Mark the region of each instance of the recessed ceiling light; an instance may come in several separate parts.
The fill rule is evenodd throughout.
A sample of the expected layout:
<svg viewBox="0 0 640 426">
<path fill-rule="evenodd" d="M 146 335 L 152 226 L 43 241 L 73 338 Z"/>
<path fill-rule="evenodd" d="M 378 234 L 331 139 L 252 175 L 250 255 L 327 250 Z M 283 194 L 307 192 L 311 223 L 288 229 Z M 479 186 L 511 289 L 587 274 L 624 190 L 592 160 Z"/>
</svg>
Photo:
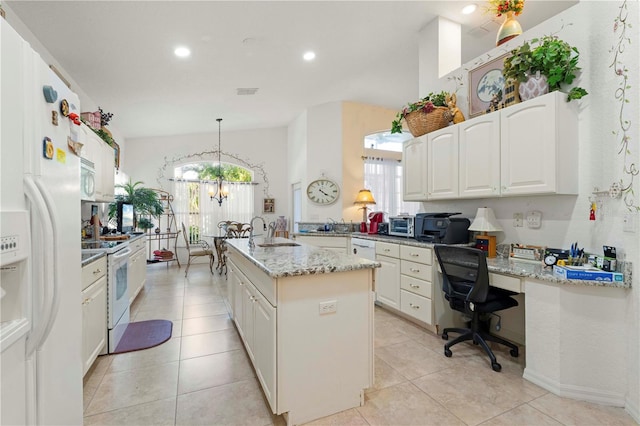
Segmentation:
<svg viewBox="0 0 640 426">
<path fill-rule="evenodd" d="M 309 61 L 314 60 L 316 56 L 314 52 L 310 51 L 309 51 L 305 53 L 304 52 L 303 58 L 304 60 Z"/>
<path fill-rule="evenodd" d="M 477 5 L 475 4 L 468 4 L 462 9 L 462 13 L 466 15 L 473 13 L 477 8 Z"/>
<path fill-rule="evenodd" d="M 190 51 L 187 47 L 178 47 L 174 50 L 174 54 L 178 57 L 183 58 L 190 56 L 191 52 Z"/>
</svg>

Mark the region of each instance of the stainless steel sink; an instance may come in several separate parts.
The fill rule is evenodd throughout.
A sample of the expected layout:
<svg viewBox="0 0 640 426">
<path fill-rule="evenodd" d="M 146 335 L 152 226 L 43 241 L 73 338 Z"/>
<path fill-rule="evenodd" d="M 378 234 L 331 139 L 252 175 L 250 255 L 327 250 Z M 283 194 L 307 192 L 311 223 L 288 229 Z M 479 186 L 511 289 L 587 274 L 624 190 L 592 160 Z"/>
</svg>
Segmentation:
<svg viewBox="0 0 640 426">
<path fill-rule="evenodd" d="M 255 244 L 259 247 L 279 247 L 293 246 L 297 246 L 301 245 L 296 243 L 290 242 L 278 242 L 274 243 L 267 243 Z"/>
</svg>

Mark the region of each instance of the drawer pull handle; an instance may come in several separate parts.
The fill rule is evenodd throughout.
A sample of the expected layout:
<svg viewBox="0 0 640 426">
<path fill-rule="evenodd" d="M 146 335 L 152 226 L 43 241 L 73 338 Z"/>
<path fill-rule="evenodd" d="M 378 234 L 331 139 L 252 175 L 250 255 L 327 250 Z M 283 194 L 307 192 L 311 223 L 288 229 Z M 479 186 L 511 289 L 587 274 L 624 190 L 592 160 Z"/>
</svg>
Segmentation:
<svg viewBox="0 0 640 426">
<path fill-rule="evenodd" d="M 417 253 L 410 253 L 410 256 L 417 257 L 419 257 L 419 254 Z"/>
<path fill-rule="evenodd" d="M 419 289 L 420 287 L 419 285 L 413 284 L 409 284 L 411 288 Z"/>
<path fill-rule="evenodd" d="M 99 269 L 94 270 L 93 272 L 94 276 L 96 274 L 98 274 L 102 272 L 102 270 L 98 268 Z"/>
<path fill-rule="evenodd" d="M 420 309 L 420 306 L 419 305 L 415 305 L 412 303 L 409 304 L 411 308 L 416 309 Z"/>
<path fill-rule="evenodd" d="M 410 271 L 415 273 L 419 273 L 421 271 L 418 269 L 414 268 L 410 268 Z"/>
<path fill-rule="evenodd" d="M 385 249 L 382 251 L 388 252 L 391 250 L 389 249 Z"/>
</svg>

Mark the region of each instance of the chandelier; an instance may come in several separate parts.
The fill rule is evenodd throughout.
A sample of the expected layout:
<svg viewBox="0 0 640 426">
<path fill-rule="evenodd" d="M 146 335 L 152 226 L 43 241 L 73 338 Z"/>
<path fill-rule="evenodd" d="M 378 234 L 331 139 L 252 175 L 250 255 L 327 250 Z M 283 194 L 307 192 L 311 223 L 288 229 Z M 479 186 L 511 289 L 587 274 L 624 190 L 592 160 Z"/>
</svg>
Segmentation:
<svg viewBox="0 0 640 426">
<path fill-rule="evenodd" d="M 218 151 L 218 162 L 217 177 L 215 183 L 215 188 L 210 187 L 208 192 L 212 202 L 214 200 L 218 202 L 220 208 L 224 199 L 227 199 L 228 193 L 223 187 L 223 176 L 221 160 L 221 124 L 222 118 L 217 118 L 216 120 L 219 126 Z"/>
</svg>

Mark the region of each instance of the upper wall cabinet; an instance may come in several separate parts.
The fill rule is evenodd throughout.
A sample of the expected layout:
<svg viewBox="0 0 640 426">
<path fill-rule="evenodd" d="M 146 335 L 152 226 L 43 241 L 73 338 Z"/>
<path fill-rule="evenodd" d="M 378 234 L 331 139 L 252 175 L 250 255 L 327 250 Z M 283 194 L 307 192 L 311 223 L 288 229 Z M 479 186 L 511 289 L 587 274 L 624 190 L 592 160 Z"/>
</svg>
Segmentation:
<svg viewBox="0 0 640 426">
<path fill-rule="evenodd" d="M 578 116 L 576 103 L 566 103 L 566 95 L 557 91 L 540 97 L 430 133 L 418 139 L 407 142 L 403 156 L 405 186 L 403 199 L 412 201 L 545 194 L 578 194 Z M 420 153 L 407 149 L 417 141 L 426 142 L 426 154 L 419 158 L 412 157 Z M 426 177 L 427 196 L 422 198 L 415 188 L 423 186 Z"/>
<path fill-rule="evenodd" d="M 403 145 L 403 201 L 423 201 L 427 199 L 427 158 L 427 135 L 407 141 Z"/>
<path fill-rule="evenodd" d="M 566 103 L 566 94 L 558 92 L 551 93 L 513 106 L 501 111 L 501 191 L 503 195 L 554 194 L 578 194 L 578 118 L 576 102 Z"/>
<path fill-rule="evenodd" d="M 115 164 L 114 150 L 88 127 L 82 123 L 82 128 L 85 133 L 85 145 L 82 152 L 82 157 L 94 163 L 95 175 L 95 201 L 100 202 L 114 202 L 114 196 Z"/>
</svg>

